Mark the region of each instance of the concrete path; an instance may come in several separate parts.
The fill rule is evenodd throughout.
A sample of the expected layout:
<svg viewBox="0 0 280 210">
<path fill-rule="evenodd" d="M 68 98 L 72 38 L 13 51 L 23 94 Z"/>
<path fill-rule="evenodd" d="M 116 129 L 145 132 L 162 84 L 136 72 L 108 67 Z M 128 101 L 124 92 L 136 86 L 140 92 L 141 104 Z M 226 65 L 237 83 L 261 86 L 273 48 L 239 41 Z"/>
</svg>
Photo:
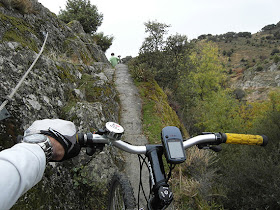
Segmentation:
<svg viewBox="0 0 280 210">
<path fill-rule="evenodd" d="M 142 104 L 138 91 L 134 84 L 132 79 L 128 71 L 127 65 L 121 64 L 116 65 L 115 82 L 116 88 L 119 93 L 120 100 L 121 106 L 121 118 L 120 123 L 124 128 L 125 131 L 124 140 L 132 144 L 137 145 L 143 145 L 147 144 L 147 140 L 142 131 L 142 122 L 141 118 Z M 139 183 L 139 174 L 140 176 L 138 156 L 124 152 L 126 163 L 125 170 L 126 168 L 126 173 L 129 178 L 131 183 L 134 190 L 134 194 L 137 202 L 138 189 Z M 145 166 L 142 172 L 142 182 L 144 182 L 144 188 L 147 195 L 149 194 L 149 190 L 148 179 L 149 175 L 147 167 Z M 142 195 L 140 198 L 140 207 L 145 207 L 146 203 Z"/>
</svg>

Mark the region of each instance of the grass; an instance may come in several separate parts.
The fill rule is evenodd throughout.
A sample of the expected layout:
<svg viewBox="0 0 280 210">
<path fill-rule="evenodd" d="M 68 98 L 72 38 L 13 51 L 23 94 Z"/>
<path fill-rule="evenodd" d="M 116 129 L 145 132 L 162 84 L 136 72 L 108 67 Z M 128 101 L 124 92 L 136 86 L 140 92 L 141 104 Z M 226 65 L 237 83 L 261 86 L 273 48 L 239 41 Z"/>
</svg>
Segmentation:
<svg viewBox="0 0 280 210">
<path fill-rule="evenodd" d="M 147 137 L 150 143 L 154 144 L 155 143 L 160 143 L 161 139 L 160 138 L 162 128 L 166 126 L 177 126 L 182 132 L 183 136 L 187 137 L 189 136 L 186 130 L 176 114 L 176 113 L 169 105 L 166 94 L 162 90 L 155 81 L 150 82 L 137 82 L 136 84 L 139 90 L 143 103 L 142 107 L 143 127 L 144 133 Z"/>
</svg>

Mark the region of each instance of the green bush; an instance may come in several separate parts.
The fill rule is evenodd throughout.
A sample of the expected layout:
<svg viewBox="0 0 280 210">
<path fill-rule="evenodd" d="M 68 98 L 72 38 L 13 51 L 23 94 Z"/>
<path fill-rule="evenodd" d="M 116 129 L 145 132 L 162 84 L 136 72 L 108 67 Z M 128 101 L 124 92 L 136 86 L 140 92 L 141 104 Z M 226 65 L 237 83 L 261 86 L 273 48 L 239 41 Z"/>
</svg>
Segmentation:
<svg viewBox="0 0 280 210">
<path fill-rule="evenodd" d="M 84 31 L 87 33 L 92 33 L 96 32 L 97 28 L 102 24 L 103 18 L 103 14 L 99 13 L 96 6 L 91 4 L 89 0 L 68 0 L 66 3 L 66 10 L 60 10 L 58 17 L 60 19 L 66 23 L 68 23 L 74 20 L 76 20 L 80 22 L 83 27 Z"/>
<path fill-rule="evenodd" d="M 132 61 L 129 63 L 129 67 L 132 78 L 139 82 L 145 82 L 154 80 L 154 76 L 153 71 L 146 63 L 136 64 Z"/>
<path fill-rule="evenodd" d="M 114 37 L 112 36 L 107 36 L 103 34 L 105 33 L 101 32 L 99 33 L 95 33 L 97 34 L 92 35 L 93 39 L 94 40 L 96 44 L 100 46 L 103 52 L 106 52 L 108 48 L 109 49 L 112 44 Z"/>
<path fill-rule="evenodd" d="M 273 59 L 274 63 L 278 63 L 280 61 L 280 57 L 276 55 L 275 55 Z"/>
<path fill-rule="evenodd" d="M 256 69 L 256 71 L 262 71 L 263 69 L 263 67 L 259 65 L 258 65 Z"/>
<path fill-rule="evenodd" d="M 275 48 L 274 48 L 271 53 L 271 55 L 274 55 L 280 52 L 279 49 Z"/>
</svg>

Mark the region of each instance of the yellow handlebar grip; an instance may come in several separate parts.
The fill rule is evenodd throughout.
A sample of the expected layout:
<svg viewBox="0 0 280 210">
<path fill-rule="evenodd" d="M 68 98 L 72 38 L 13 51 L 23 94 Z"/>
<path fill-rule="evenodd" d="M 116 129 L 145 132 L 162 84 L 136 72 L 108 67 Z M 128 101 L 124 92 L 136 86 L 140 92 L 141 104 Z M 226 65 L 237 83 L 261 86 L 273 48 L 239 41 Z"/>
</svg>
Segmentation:
<svg viewBox="0 0 280 210">
<path fill-rule="evenodd" d="M 256 145 L 265 146 L 268 142 L 268 140 L 266 136 L 262 135 L 258 135 L 240 134 L 230 133 L 226 133 L 226 142 L 224 143 L 231 144 L 239 144 L 252 145 Z"/>
</svg>

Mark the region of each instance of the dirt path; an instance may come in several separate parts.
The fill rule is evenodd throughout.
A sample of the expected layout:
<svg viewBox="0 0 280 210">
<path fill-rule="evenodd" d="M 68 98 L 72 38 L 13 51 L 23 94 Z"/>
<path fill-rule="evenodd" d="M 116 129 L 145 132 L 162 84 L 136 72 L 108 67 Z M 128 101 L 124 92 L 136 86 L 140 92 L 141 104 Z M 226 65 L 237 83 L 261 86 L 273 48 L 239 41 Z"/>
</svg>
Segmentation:
<svg viewBox="0 0 280 210">
<path fill-rule="evenodd" d="M 116 88 L 119 93 L 120 100 L 121 106 L 121 117 L 120 124 L 124 127 L 125 131 L 124 140 L 132 144 L 137 145 L 144 145 L 148 142 L 142 131 L 142 124 L 141 115 L 142 105 L 140 97 L 137 88 L 136 88 L 128 71 L 127 65 L 121 64 L 116 65 L 115 82 Z M 134 190 L 134 194 L 137 201 L 139 178 L 139 165 L 138 156 L 130 154 L 124 152 L 126 163 L 125 170 L 126 168 L 126 173 L 129 178 L 131 183 Z M 145 166 L 142 175 L 142 179 L 146 193 L 149 193 L 148 178 L 148 170 Z M 142 195 L 140 198 L 140 207 L 144 207 L 145 205 L 144 197 Z"/>
</svg>

